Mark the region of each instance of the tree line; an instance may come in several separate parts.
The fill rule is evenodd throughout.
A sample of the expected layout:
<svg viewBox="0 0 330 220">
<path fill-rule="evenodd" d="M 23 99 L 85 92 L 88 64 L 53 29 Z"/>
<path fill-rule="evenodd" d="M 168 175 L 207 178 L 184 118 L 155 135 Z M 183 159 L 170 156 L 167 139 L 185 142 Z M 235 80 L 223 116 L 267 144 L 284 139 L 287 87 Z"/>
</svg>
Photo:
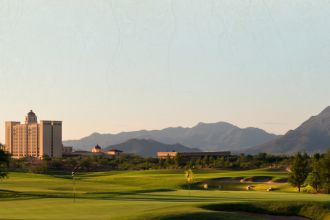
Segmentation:
<svg viewBox="0 0 330 220">
<path fill-rule="evenodd" d="M 223 169 L 242 170 L 262 168 L 286 168 L 290 163 L 292 157 L 288 156 L 276 156 L 262 153 L 257 155 L 238 155 L 215 157 L 209 157 L 209 156 L 193 158 L 178 157 L 169 157 L 161 159 L 150 157 L 145 158 L 134 154 L 121 154 L 120 156 L 113 158 L 101 155 L 89 156 L 83 156 L 60 158 L 54 158 L 44 157 L 43 160 L 38 160 L 34 158 L 26 158 L 11 160 L 9 170 L 21 172 L 19 171 L 38 173 L 65 172 L 69 172 L 79 166 L 79 172 L 93 172 L 100 171 L 123 170 L 138 170 L 161 169 Z"/>
</svg>

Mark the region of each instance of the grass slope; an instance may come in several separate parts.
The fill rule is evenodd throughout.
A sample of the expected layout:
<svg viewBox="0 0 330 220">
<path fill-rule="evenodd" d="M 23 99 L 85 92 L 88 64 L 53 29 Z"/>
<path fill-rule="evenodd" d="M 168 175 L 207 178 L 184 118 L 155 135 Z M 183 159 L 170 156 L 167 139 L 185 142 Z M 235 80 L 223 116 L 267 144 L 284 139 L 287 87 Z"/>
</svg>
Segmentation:
<svg viewBox="0 0 330 220">
<path fill-rule="evenodd" d="M 8 179 L 0 183 L 0 219 L 153 219 L 244 219 L 257 219 L 228 209 L 210 208 L 210 204 L 220 208 L 222 204 L 231 207 L 240 206 L 232 204 L 256 204 L 265 208 L 269 203 L 276 204 L 286 204 L 298 202 L 304 203 L 313 202 L 322 206 L 325 211 L 323 219 L 327 219 L 327 212 L 330 201 L 330 195 L 297 194 L 287 183 L 267 183 L 263 182 L 251 183 L 236 183 L 221 180 L 231 178 L 257 179 L 257 177 L 269 177 L 273 180 L 287 178 L 287 173 L 277 170 L 226 171 L 208 170 L 196 171 L 195 175 L 197 183 L 192 191 L 185 190 L 183 170 L 152 170 L 150 171 L 135 171 L 88 173 L 78 175 L 76 182 L 77 200 L 73 202 L 73 182 L 69 175 L 50 175 L 19 173 L 11 173 Z M 220 190 L 216 187 L 210 190 L 201 190 L 198 186 L 205 183 L 221 184 L 224 188 Z M 246 184 L 256 185 L 256 191 L 245 191 Z M 279 190 L 272 192 L 266 192 L 265 189 L 270 186 L 275 187 Z"/>
</svg>

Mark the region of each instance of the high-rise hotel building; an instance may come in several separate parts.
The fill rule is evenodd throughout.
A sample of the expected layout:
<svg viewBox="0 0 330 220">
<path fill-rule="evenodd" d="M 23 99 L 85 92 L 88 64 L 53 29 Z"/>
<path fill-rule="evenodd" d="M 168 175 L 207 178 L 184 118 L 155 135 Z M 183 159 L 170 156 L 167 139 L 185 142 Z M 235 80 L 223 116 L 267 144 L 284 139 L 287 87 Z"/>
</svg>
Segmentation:
<svg viewBox="0 0 330 220">
<path fill-rule="evenodd" d="M 62 157 L 62 152 L 63 148 L 62 141 L 62 121 L 41 121 L 38 123 L 36 114 L 31 110 L 28 114 L 25 119 L 24 125 L 19 122 L 13 122 L 13 121 L 5 123 L 5 147 L 8 152 L 11 153 L 12 157 L 17 159 L 27 157 L 31 157 L 42 158 L 43 156 L 56 157 Z"/>
</svg>

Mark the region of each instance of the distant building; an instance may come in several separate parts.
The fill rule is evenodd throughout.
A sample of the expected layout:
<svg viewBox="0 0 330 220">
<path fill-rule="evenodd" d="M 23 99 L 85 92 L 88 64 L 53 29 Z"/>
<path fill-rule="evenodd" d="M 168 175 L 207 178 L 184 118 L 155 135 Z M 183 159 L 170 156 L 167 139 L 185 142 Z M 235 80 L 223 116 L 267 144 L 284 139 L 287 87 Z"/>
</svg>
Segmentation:
<svg viewBox="0 0 330 220">
<path fill-rule="evenodd" d="M 92 148 L 92 153 L 97 154 L 108 156 L 115 157 L 119 156 L 123 151 L 122 151 L 115 149 L 111 149 L 107 151 L 103 151 L 101 147 L 98 145 L 96 145 L 96 146 Z"/>
<path fill-rule="evenodd" d="M 110 149 L 112 150 L 109 150 L 105 153 L 108 155 L 113 157 L 117 157 L 120 156 L 120 155 L 123 151 L 115 149 Z"/>
<path fill-rule="evenodd" d="M 185 158 L 199 158 L 207 156 L 210 157 L 217 157 L 230 156 L 231 154 L 232 153 L 228 151 L 220 152 L 178 152 L 172 151 L 174 152 L 158 152 L 157 155 L 159 159 L 173 158 L 177 156 L 179 156 Z"/>
<path fill-rule="evenodd" d="M 31 110 L 25 118 L 25 122 L 23 125 L 19 122 L 10 121 L 5 123 L 5 143 L 6 149 L 12 156 L 12 157 L 17 159 L 27 157 L 31 157 L 42 158 L 43 156 L 56 157 L 62 157 L 63 146 L 62 143 L 62 121 L 41 121 L 38 123 L 36 114 Z"/>
<path fill-rule="evenodd" d="M 96 145 L 96 146 L 92 148 L 92 152 L 95 153 L 101 153 L 102 152 L 102 148 L 98 145 Z"/>
<path fill-rule="evenodd" d="M 73 150 L 73 147 L 69 146 L 64 146 L 63 149 L 63 155 L 67 155 L 72 154 Z"/>
<path fill-rule="evenodd" d="M 123 151 L 118 150 L 116 149 L 112 149 L 107 151 L 103 151 L 102 148 L 98 144 L 91 149 L 91 151 L 87 151 L 81 150 L 73 151 L 73 148 L 71 147 L 66 147 L 62 148 L 64 149 L 63 155 L 66 157 L 85 157 L 96 156 L 101 157 L 114 158 L 119 156 Z M 70 148 L 71 149 L 66 149 L 66 148 Z"/>
<path fill-rule="evenodd" d="M 157 155 L 159 159 L 164 159 L 170 157 L 168 158 L 173 158 L 177 156 L 178 154 L 179 153 L 174 151 L 172 152 L 157 152 Z"/>
</svg>

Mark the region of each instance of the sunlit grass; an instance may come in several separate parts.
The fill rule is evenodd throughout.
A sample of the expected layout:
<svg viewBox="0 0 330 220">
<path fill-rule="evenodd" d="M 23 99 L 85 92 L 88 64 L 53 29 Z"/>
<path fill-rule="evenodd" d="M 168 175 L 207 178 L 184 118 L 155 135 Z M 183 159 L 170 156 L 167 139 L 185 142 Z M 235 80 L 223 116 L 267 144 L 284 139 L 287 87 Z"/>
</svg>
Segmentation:
<svg viewBox="0 0 330 220">
<path fill-rule="evenodd" d="M 73 182 L 70 174 L 52 175 L 21 173 L 10 173 L 9 178 L 0 183 L 0 219 L 171 219 L 188 219 L 194 216 L 203 216 L 197 219 L 242 219 L 242 214 L 212 211 L 199 208 L 203 205 L 224 203 L 259 202 L 272 202 L 295 201 L 328 203 L 330 199 L 329 195 L 319 195 L 299 193 L 292 193 L 295 189 L 286 183 L 271 183 L 261 182 L 257 183 L 219 182 L 222 178 L 249 178 L 261 176 L 269 176 L 273 180 L 287 178 L 287 173 L 283 171 L 265 170 L 238 171 L 218 170 L 205 170 L 195 171 L 196 184 L 192 191 L 185 190 L 185 179 L 183 170 L 122 171 L 89 173 L 79 173 L 76 178 L 76 200 L 73 199 Z M 198 188 L 198 184 L 213 183 L 222 185 L 221 189 L 216 187 L 206 190 Z M 246 190 L 246 185 L 255 185 L 255 189 L 251 191 Z M 276 188 L 275 192 L 266 192 L 268 187 Z M 245 215 L 243 219 L 249 219 Z"/>
</svg>

